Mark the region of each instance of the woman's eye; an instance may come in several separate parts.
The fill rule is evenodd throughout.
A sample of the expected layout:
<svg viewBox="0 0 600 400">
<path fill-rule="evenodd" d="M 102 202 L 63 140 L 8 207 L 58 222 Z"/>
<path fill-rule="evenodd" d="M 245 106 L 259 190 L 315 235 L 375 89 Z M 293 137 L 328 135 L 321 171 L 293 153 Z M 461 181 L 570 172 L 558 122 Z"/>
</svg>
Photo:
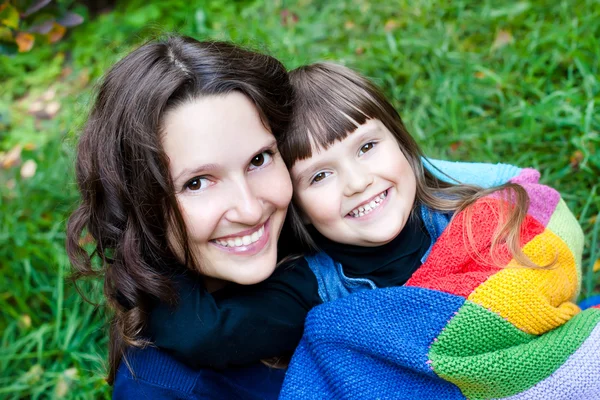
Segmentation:
<svg viewBox="0 0 600 400">
<path fill-rule="evenodd" d="M 364 144 L 361 148 L 359 152 L 360 154 L 361 155 L 371 150 L 375 147 L 375 143 L 374 142 L 371 142 Z"/>
<path fill-rule="evenodd" d="M 197 177 L 192 179 L 186 183 L 185 188 L 186 189 L 193 191 L 197 191 L 205 189 L 210 185 L 210 180 L 206 178 L 201 177 Z"/>
<path fill-rule="evenodd" d="M 313 178 L 310 184 L 319 182 L 321 181 L 331 174 L 330 172 L 318 172 Z"/>
<path fill-rule="evenodd" d="M 251 160 L 250 165 L 250 169 L 256 169 L 264 166 L 268 164 L 272 159 L 272 153 L 268 151 L 266 151 L 257 155 Z"/>
</svg>

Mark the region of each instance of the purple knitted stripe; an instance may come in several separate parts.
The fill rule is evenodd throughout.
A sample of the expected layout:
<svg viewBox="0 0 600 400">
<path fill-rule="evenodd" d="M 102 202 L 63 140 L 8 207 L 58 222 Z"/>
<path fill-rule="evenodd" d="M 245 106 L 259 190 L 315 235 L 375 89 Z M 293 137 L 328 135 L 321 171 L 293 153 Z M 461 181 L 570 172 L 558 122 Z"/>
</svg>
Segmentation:
<svg viewBox="0 0 600 400">
<path fill-rule="evenodd" d="M 579 400 L 600 399 L 600 323 L 594 329 L 586 341 L 580 346 L 578 350 L 569 357 L 565 363 L 550 376 L 529 389 L 519 394 L 504 399 L 507 400 L 548 399 Z"/>
<path fill-rule="evenodd" d="M 510 180 L 510 182 L 520 184 L 526 191 L 530 199 L 530 204 L 528 214 L 532 216 L 544 226 L 547 226 L 560 200 L 560 194 L 555 190 L 545 185 L 539 184 L 540 173 L 534 169 L 527 168 L 522 170 L 520 174 Z M 501 198 L 500 194 L 495 193 L 490 197 Z"/>
</svg>

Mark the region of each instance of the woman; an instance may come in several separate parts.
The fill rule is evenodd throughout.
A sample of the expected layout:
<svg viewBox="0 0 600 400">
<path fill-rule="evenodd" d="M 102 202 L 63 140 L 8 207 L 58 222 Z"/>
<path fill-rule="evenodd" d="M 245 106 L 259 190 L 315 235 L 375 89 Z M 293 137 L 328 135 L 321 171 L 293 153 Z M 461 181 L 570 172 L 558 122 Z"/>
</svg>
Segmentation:
<svg viewBox="0 0 600 400">
<path fill-rule="evenodd" d="M 276 59 L 220 42 L 199 42 L 189 38 L 173 37 L 145 44 L 120 61 L 107 73 L 79 142 L 76 169 L 82 202 L 69 220 L 67 250 L 75 271 L 74 279 L 90 276 L 104 276 L 106 301 L 114 311 L 110 331 L 108 383 L 114 383 L 114 398 L 233 398 L 276 398 L 284 373 L 261 365 L 258 360 L 290 354 L 299 341 L 306 312 L 317 302 L 316 279 L 307 268 L 277 268 L 277 245 L 292 192 L 289 174 L 277 150 L 276 137 L 285 130 L 291 111 L 291 90 L 285 69 Z M 79 241 L 86 230 L 94 239 L 96 247 L 88 254 Z M 92 269 L 92 258 L 98 255 L 103 268 Z M 194 331 L 194 341 L 180 335 Z"/>
</svg>

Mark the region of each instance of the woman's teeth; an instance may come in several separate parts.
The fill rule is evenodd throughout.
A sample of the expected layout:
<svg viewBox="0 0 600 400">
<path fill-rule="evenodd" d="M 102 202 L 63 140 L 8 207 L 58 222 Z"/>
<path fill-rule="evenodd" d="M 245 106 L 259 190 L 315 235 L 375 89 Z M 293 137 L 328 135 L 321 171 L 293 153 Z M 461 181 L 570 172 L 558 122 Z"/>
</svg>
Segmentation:
<svg viewBox="0 0 600 400">
<path fill-rule="evenodd" d="M 373 200 L 368 203 L 353 210 L 347 215 L 354 217 L 361 217 L 369 213 L 376 208 L 380 206 L 380 205 L 387 195 L 387 190 L 382 193 Z"/>
<path fill-rule="evenodd" d="M 226 247 L 236 247 L 247 246 L 258 241 L 262 237 L 264 233 L 264 224 L 261 228 L 250 235 L 242 236 L 243 237 L 230 238 L 226 240 L 222 240 L 216 239 L 215 242 L 220 245 Z"/>
</svg>

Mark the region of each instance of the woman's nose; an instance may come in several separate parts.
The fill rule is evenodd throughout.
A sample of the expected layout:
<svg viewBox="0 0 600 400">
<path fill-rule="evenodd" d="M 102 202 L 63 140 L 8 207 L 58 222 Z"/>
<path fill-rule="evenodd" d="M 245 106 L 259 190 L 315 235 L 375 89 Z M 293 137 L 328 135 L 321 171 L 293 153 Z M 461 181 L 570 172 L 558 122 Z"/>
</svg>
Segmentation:
<svg viewBox="0 0 600 400">
<path fill-rule="evenodd" d="M 231 206 L 226 215 L 226 217 L 229 221 L 249 226 L 253 226 L 261 222 L 263 216 L 263 212 L 260 200 L 253 191 L 246 181 L 235 183 L 234 189 L 230 195 Z"/>
</svg>

